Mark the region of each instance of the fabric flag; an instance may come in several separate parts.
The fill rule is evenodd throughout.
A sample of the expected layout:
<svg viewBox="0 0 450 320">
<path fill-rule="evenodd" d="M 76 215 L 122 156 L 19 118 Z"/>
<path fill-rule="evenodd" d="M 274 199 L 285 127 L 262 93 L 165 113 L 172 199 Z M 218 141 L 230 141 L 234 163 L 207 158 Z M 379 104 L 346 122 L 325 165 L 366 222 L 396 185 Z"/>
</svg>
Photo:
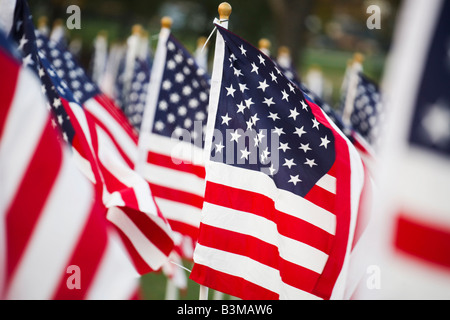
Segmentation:
<svg viewBox="0 0 450 320">
<path fill-rule="evenodd" d="M 135 57 L 131 79 L 131 83 L 128 94 L 126 95 L 125 104 L 122 108 L 125 114 L 135 129 L 139 131 L 142 123 L 142 119 L 147 98 L 147 94 L 151 71 L 153 63 L 150 54 L 147 34 L 145 32 L 140 38 L 139 47 Z"/>
<path fill-rule="evenodd" d="M 387 124 L 383 127 L 382 146 L 379 151 L 380 160 L 379 177 L 380 194 L 376 201 L 378 205 L 368 225 L 368 233 L 355 249 L 359 254 L 354 261 L 354 269 L 363 271 L 355 290 L 349 292 L 355 299 L 450 299 L 450 203 L 448 195 L 450 188 L 450 94 L 448 88 L 450 81 L 450 57 L 449 53 L 450 33 L 450 1 L 407 1 L 402 5 L 393 41 L 393 50 L 388 61 L 386 75 L 383 82 L 387 97 Z M 420 25 L 412 25 L 410 21 L 420 21 Z"/>
<path fill-rule="evenodd" d="M 137 156 L 137 137 L 123 113 L 113 105 L 109 99 L 101 93 L 75 61 L 70 53 L 41 35 L 36 40 L 34 28 L 26 1 L 18 1 L 15 13 L 15 22 L 11 36 L 18 42 L 23 56 L 23 64 L 34 68 L 41 78 L 42 90 L 46 93 L 51 109 L 55 114 L 64 139 L 72 148 L 73 154 L 81 170 L 94 183 L 107 211 L 107 217 L 118 229 L 136 267 L 140 274 L 158 270 L 167 259 L 173 247 L 170 227 L 157 207 L 147 182 L 133 170 Z"/>
<path fill-rule="evenodd" d="M 363 166 L 358 153 L 318 106 L 305 98 L 301 91 L 284 76 L 270 58 L 248 43 L 216 23 L 218 29 L 213 70 L 205 151 L 209 158 L 206 164 L 206 189 L 198 242 L 194 254 L 194 265 L 190 278 L 202 285 L 244 299 L 326 299 L 342 297 L 346 275 L 347 256 L 351 248 L 359 200 L 365 177 Z"/>
<path fill-rule="evenodd" d="M 68 149 L 60 137 L 60 132 L 46 105 L 37 76 L 28 68 L 20 67 L 20 62 L 11 56 L 5 37 L 0 33 L 0 65 L 2 70 L 0 98 L 0 175 L 2 180 L 0 198 L 0 231 L 2 235 L 0 243 L 0 295 L 2 299 L 103 299 L 128 299 L 134 297 L 139 285 L 138 274 L 133 267 L 119 236 L 105 218 L 104 210 L 92 184 L 84 177 L 75 165 Z"/>
<path fill-rule="evenodd" d="M 197 66 L 196 61 L 171 33 L 169 28 L 163 26 L 160 32 L 149 85 L 146 105 L 139 139 L 140 159 L 138 171 L 149 181 L 157 203 L 164 215 L 168 220 L 173 230 L 177 235 L 178 252 L 183 258 L 192 259 L 193 250 L 197 237 L 204 192 L 203 128 L 206 124 L 209 89 L 209 80 L 205 71 Z"/>
</svg>

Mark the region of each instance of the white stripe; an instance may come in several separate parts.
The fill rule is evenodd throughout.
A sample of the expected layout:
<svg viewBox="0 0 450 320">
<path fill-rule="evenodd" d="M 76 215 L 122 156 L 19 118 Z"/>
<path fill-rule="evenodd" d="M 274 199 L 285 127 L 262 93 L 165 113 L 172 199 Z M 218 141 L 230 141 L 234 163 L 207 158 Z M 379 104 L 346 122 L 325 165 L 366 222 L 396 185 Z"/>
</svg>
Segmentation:
<svg viewBox="0 0 450 320">
<path fill-rule="evenodd" d="M 131 265 L 129 257 L 115 230 L 110 229 L 108 232 L 108 242 L 101 263 L 96 271 L 96 275 L 86 295 L 86 299 L 91 300 L 106 300 L 110 299 L 115 300 L 124 300 L 130 298 L 139 285 L 139 276 L 133 266 Z"/>
<path fill-rule="evenodd" d="M 19 72 L 16 90 L 5 124 L 3 134 L 0 143 L 0 166 L 3 170 L 0 179 L 1 183 L 0 202 L 0 213 L 5 212 L 14 196 L 19 185 L 22 181 L 22 176 L 28 167 L 30 159 L 39 143 L 43 130 L 49 119 L 49 115 L 45 108 L 45 103 L 38 84 L 27 69 L 22 68 Z M 35 106 L 29 109 L 28 106 Z"/>
<path fill-rule="evenodd" d="M 74 161 L 78 168 L 89 180 L 95 184 L 96 183 L 95 176 L 92 170 L 91 164 L 86 158 L 82 157 L 80 153 L 75 149 L 77 148 L 72 147 L 72 153 L 74 160 Z"/>
<path fill-rule="evenodd" d="M 136 250 L 142 258 L 152 269 L 156 270 L 160 268 L 167 260 L 167 256 L 162 252 L 149 240 L 126 214 L 119 208 L 114 207 L 109 209 L 107 215 L 107 219 L 116 225 L 130 240 Z"/>
<path fill-rule="evenodd" d="M 276 209 L 310 223 L 324 230 L 333 235 L 335 234 L 336 226 L 336 216 L 328 211 L 290 192 L 277 188 L 272 179 L 262 172 L 253 171 L 231 166 L 221 163 L 209 161 L 207 165 L 208 166 L 206 172 L 208 181 L 229 186 L 235 188 L 250 191 L 264 195 L 273 200 L 274 200 Z"/>
<path fill-rule="evenodd" d="M 164 216 L 167 219 L 178 221 L 198 228 L 200 224 L 201 213 L 201 209 L 188 205 L 178 202 L 156 197 L 155 200 Z"/>
<path fill-rule="evenodd" d="M 191 144 L 193 143 L 178 140 L 152 133 L 148 134 L 142 133 L 141 143 L 140 147 L 148 151 L 149 151 L 165 155 L 173 158 L 175 164 L 178 164 L 179 159 L 185 163 L 191 163 L 197 165 L 204 166 L 204 152 L 202 148 L 198 146 Z"/>
<path fill-rule="evenodd" d="M 322 271 L 328 259 L 328 255 L 321 251 L 308 245 L 279 234 L 277 226 L 274 222 L 260 216 L 245 212 L 214 205 L 204 202 L 202 223 L 211 226 L 228 230 L 253 237 L 277 247 L 280 255 L 285 260 L 301 266 L 320 274 Z"/>
<path fill-rule="evenodd" d="M 82 176 L 76 174 L 69 162 L 69 155 L 65 154 L 63 160 L 62 167 L 41 216 L 31 237 L 27 248 L 14 275 L 7 297 L 9 299 L 50 299 L 67 269 L 67 263 L 73 252 L 91 210 L 94 191 L 91 184 Z"/>
<path fill-rule="evenodd" d="M 167 49 L 166 44 L 170 34 L 170 29 L 162 27 L 160 31 L 156 50 L 150 77 L 144 112 L 140 130 L 140 134 L 138 144 L 138 157 L 136 167 L 137 172 L 141 173 L 143 169 L 143 165 L 146 163 L 147 157 L 147 148 L 145 147 L 146 141 L 153 125 L 156 107 L 159 97 L 162 79 L 166 62 Z"/>
<path fill-rule="evenodd" d="M 156 206 L 150 196 L 151 192 L 147 182 L 127 165 L 110 138 L 104 131 L 103 129 L 96 125 L 96 129 L 98 138 L 98 155 L 100 160 L 105 167 L 109 171 L 122 183 L 133 190 L 138 202 L 140 211 L 151 213 L 157 212 Z M 111 207 L 115 205 L 120 205 L 113 202 L 114 198 L 110 198 L 106 205 L 107 207 Z"/>
<path fill-rule="evenodd" d="M 113 136 L 115 140 L 130 160 L 135 163 L 137 159 L 137 146 L 135 142 L 120 125 L 107 111 L 104 107 L 99 104 L 97 100 L 93 99 L 88 99 L 84 104 L 85 109 L 97 118 L 108 130 Z"/>
<path fill-rule="evenodd" d="M 166 187 L 187 192 L 203 197 L 205 188 L 205 180 L 193 174 L 167 168 L 160 166 L 150 164 L 146 164 L 142 173 L 145 179 L 150 182 L 156 184 Z"/>
<path fill-rule="evenodd" d="M 318 186 L 330 192 L 331 193 L 336 194 L 336 178 L 328 174 L 326 174 L 315 184 Z"/>
<path fill-rule="evenodd" d="M 0 290 L 4 288 L 6 265 L 6 238 L 5 215 L 16 192 L 19 185 L 22 181 L 24 172 L 26 171 L 29 165 L 30 159 L 42 135 L 42 132 L 49 119 L 49 115 L 45 108 L 45 101 L 39 89 L 39 85 L 37 81 L 32 75 L 30 70 L 22 68 L 19 72 L 14 95 L 8 114 L 4 124 L 2 136 L 0 142 L 0 243 Z M 33 104 L 33 108 L 28 107 Z"/>
<path fill-rule="evenodd" d="M 282 293 L 282 298 L 289 298 L 285 295 L 290 293 L 290 297 L 295 291 L 296 296 L 300 296 L 304 299 L 318 299 L 315 296 L 303 291 L 287 285 L 281 280 L 278 270 L 272 268 L 251 259 L 247 257 L 219 250 L 197 244 L 194 254 L 194 260 L 196 264 L 203 265 L 213 269 L 233 276 L 240 277 L 250 282 L 260 286 L 268 290 L 279 294 Z"/>
</svg>

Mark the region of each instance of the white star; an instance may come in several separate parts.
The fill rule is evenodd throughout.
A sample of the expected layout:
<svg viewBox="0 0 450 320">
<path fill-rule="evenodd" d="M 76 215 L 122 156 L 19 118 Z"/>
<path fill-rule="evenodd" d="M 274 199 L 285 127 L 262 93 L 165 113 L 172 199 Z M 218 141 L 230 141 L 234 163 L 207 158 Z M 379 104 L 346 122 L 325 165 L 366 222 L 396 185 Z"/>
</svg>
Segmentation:
<svg viewBox="0 0 450 320">
<path fill-rule="evenodd" d="M 234 91 L 235 93 L 236 89 L 234 89 L 232 84 L 231 83 L 230 87 L 226 87 L 227 92 L 227 96 L 232 95 L 230 96 L 234 97 Z"/>
<path fill-rule="evenodd" d="M 265 90 L 268 86 L 269 88 L 269 85 L 267 85 L 266 78 L 263 82 L 259 82 L 260 86 L 256 88 L 263 90 L 261 91 L 265 92 Z"/>
<path fill-rule="evenodd" d="M 313 127 L 311 128 L 317 128 L 319 131 L 319 121 L 318 123 L 317 119 L 313 118 L 315 119 L 312 119 L 313 123 Z"/>
<path fill-rule="evenodd" d="M 308 165 L 312 168 L 313 166 L 317 166 L 317 164 L 316 164 L 314 159 L 310 159 L 306 158 L 306 162 L 304 164 Z"/>
<path fill-rule="evenodd" d="M 245 100 L 246 107 L 250 109 L 251 105 L 255 104 L 254 103 L 252 100 L 252 98 L 248 98 L 250 99 Z"/>
<path fill-rule="evenodd" d="M 320 146 L 324 146 L 325 148 L 326 149 L 327 149 L 327 145 L 331 142 L 327 139 L 327 136 L 323 137 L 325 138 L 320 138 L 322 142 L 321 142 Z"/>
<path fill-rule="evenodd" d="M 297 128 L 296 126 L 296 129 L 294 133 L 295 134 L 296 134 L 300 137 L 307 132 L 305 131 L 304 130 L 304 126 L 300 127 L 302 128 Z"/>
<path fill-rule="evenodd" d="M 243 46 L 242 44 L 239 48 L 241 50 L 241 54 L 245 56 L 246 56 L 246 51 Z"/>
<path fill-rule="evenodd" d="M 250 118 L 247 122 L 246 120 L 247 127 L 247 131 L 251 130 L 253 126 L 253 122 Z"/>
<path fill-rule="evenodd" d="M 239 83 L 240 90 L 243 94 L 245 90 L 250 90 L 248 89 L 246 84 L 241 84 Z"/>
<path fill-rule="evenodd" d="M 244 159 L 248 160 L 248 156 L 252 153 L 248 151 L 247 146 L 244 150 L 240 150 L 242 154 L 241 157 L 241 159 L 246 158 Z"/>
<path fill-rule="evenodd" d="M 302 182 L 303 181 L 299 179 L 299 175 L 294 176 L 290 175 L 290 179 L 291 178 L 288 182 L 289 183 L 293 183 L 296 187 L 296 185 L 298 182 Z"/>
<path fill-rule="evenodd" d="M 263 149 L 260 159 L 261 157 L 261 162 L 265 162 L 268 158 L 268 157 L 270 154 L 269 150 L 268 152 L 268 147 L 266 147 L 264 151 Z"/>
<path fill-rule="evenodd" d="M 229 123 L 229 122 L 232 118 L 231 119 L 228 115 L 228 112 L 225 116 L 221 116 L 222 119 L 222 123 L 220 124 L 224 124 L 225 123 L 228 127 Z"/>
<path fill-rule="evenodd" d="M 172 84 L 169 80 L 165 80 L 162 84 L 162 89 L 167 91 L 171 89 L 172 85 Z"/>
<path fill-rule="evenodd" d="M 264 97 L 264 101 L 263 103 L 267 105 L 269 107 L 271 106 L 269 105 L 275 104 L 273 101 L 273 97 L 269 98 L 271 99 L 265 98 Z"/>
<path fill-rule="evenodd" d="M 277 78 L 273 72 L 271 72 L 270 75 L 272 79 L 272 81 L 273 81 L 277 83 Z"/>
<path fill-rule="evenodd" d="M 302 107 L 303 110 L 307 110 L 308 106 L 303 100 L 301 101 Z"/>
<path fill-rule="evenodd" d="M 238 130 L 236 129 L 234 133 L 230 133 L 232 137 L 230 141 L 231 143 L 231 141 L 235 141 L 238 142 L 238 139 L 242 136 L 237 132 Z"/>
<path fill-rule="evenodd" d="M 294 109 L 292 109 L 290 110 L 290 114 L 289 118 L 293 118 L 295 122 L 296 120 L 296 118 L 299 114 L 296 109 L 295 107 Z"/>
<path fill-rule="evenodd" d="M 56 97 L 53 101 L 53 107 L 58 108 L 60 105 L 61 107 L 61 101 L 60 99 L 56 99 Z"/>
<path fill-rule="evenodd" d="M 246 107 L 246 105 L 244 105 L 244 101 L 241 101 L 241 103 L 237 105 L 238 109 L 237 113 L 242 112 L 240 113 L 244 113 L 244 111 Z"/>
<path fill-rule="evenodd" d="M 33 65 L 34 63 L 34 61 L 32 59 L 31 54 L 29 54 L 24 58 L 23 59 L 23 63 L 24 67 L 28 66 L 29 65 Z"/>
<path fill-rule="evenodd" d="M 255 72 L 257 75 L 258 73 L 259 68 L 254 62 L 250 65 L 252 65 L 252 69 L 251 72 Z"/>
<path fill-rule="evenodd" d="M 287 100 L 285 101 L 289 102 L 288 100 L 289 96 L 288 92 L 287 94 L 285 90 L 284 90 L 281 92 L 283 96 L 282 99 L 283 100 Z"/>
<path fill-rule="evenodd" d="M 221 153 L 224 147 L 221 141 L 219 144 L 215 144 L 216 149 L 215 150 L 216 153 Z"/>
<path fill-rule="evenodd" d="M 288 143 L 281 143 L 280 141 L 280 148 L 279 146 L 278 150 L 283 150 L 285 153 L 287 149 L 291 149 L 288 145 Z"/>
<path fill-rule="evenodd" d="M 265 65 L 265 58 L 260 55 L 262 54 L 258 55 L 258 57 L 260 61 L 259 60 L 260 64 L 261 64 Z"/>
<path fill-rule="evenodd" d="M 271 114 L 267 117 L 270 118 L 274 121 L 278 120 L 276 119 L 281 119 L 279 118 L 277 113 L 273 113 L 269 112 Z"/>
<path fill-rule="evenodd" d="M 422 127 L 424 128 L 432 143 L 433 143 L 439 146 L 441 145 L 444 146 L 449 141 L 450 137 L 450 109 L 446 106 L 444 102 L 440 101 L 429 108 L 426 112 L 424 117 L 421 122 Z"/>
<path fill-rule="evenodd" d="M 301 142 L 301 147 L 298 148 L 302 150 L 305 152 L 305 153 L 310 150 L 313 150 L 309 147 L 309 143 L 307 144 L 302 144 Z"/>
<path fill-rule="evenodd" d="M 289 159 L 291 160 L 285 159 L 285 164 L 284 162 L 283 166 L 287 166 L 290 170 L 292 168 L 290 167 L 297 165 L 294 163 L 294 159 Z"/>
<path fill-rule="evenodd" d="M 234 68 L 234 75 L 239 76 L 237 77 L 242 76 L 243 76 L 243 75 L 240 69 Z"/>
<path fill-rule="evenodd" d="M 291 92 L 294 92 L 295 90 L 294 86 L 290 83 L 288 83 L 288 86 Z"/>
<path fill-rule="evenodd" d="M 272 130 L 273 132 L 279 134 L 277 135 L 281 136 L 281 134 L 286 134 L 283 132 L 283 128 L 278 128 L 276 126 L 274 130 Z"/>
<path fill-rule="evenodd" d="M 22 37 L 20 40 L 19 46 L 18 49 L 21 50 L 22 50 L 24 46 L 28 41 L 28 38 L 27 40 L 24 33 Z"/>
<path fill-rule="evenodd" d="M 260 120 L 257 116 L 257 113 L 254 113 L 256 114 L 252 116 L 251 119 L 254 125 L 256 125 L 256 122 Z"/>
</svg>

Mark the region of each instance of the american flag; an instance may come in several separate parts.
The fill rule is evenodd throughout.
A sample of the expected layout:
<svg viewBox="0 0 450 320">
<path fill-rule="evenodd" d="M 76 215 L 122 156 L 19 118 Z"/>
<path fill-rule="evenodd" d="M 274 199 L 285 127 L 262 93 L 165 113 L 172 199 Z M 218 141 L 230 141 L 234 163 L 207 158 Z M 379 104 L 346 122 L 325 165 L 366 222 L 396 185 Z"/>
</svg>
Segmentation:
<svg viewBox="0 0 450 320">
<path fill-rule="evenodd" d="M 340 297 L 338 277 L 345 278 L 344 262 L 350 249 L 353 232 L 351 224 L 357 213 L 355 209 L 363 183 L 364 177 L 361 160 L 353 147 L 327 118 L 323 111 L 311 101 L 307 100 L 300 90 L 287 79 L 270 58 L 242 39 L 217 24 L 218 31 L 210 100 L 206 150 L 211 158 L 206 163 L 206 188 L 198 243 L 194 253 L 194 265 L 190 278 L 202 285 L 245 299 L 324 299 Z"/>
<path fill-rule="evenodd" d="M 448 88 L 450 81 L 450 19 L 450 1 L 415 1 L 403 3 L 396 30 L 396 36 L 393 40 L 394 47 L 383 83 L 389 98 L 387 105 L 389 112 L 383 129 L 379 181 L 380 194 L 377 200 L 378 206 L 368 227 L 370 231 L 365 242 L 361 242 L 359 261 L 379 266 L 382 285 L 376 290 L 369 290 L 364 284 L 368 278 L 362 277 L 360 286 L 354 292 L 357 299 L 450 299 L 450 203 L 448 195 L 450 188 L 450 94 Z M 412 26 L 410 22 L 421 18 L 421 26 Z"/>
<path fill-rule="evenodd" d="M 139 285 L 138 276 L 117 233 L 105 219 L 104 208 L 92 185 L 77 168 L 66 145 L 61 143 L 60 132 L 55 126 L 50 113 L 46 108 L 47 103 L 41 89 L 38 77 L 28 68 L 20 66 L 20 61 L 12 57 L 9 44 L 0 33 L 0 64 L 2 71 L 0 82 L 0 175 L 2 179 L 2 191 L 0 195 L 0 228 L 2 236 L 0 243 L 0 295 L 2 299 L 128 299 L 133 297 Z"/>
<path fill-rule="evenodd" d="M 362 72 L 357 72 L 356 76 L 357 78 L 356 82 L 355 95 L 353 99 L 353 108 L 351 114 L 350 113 L 349 125 L 370 144 L 374 145 L 379 134 L 379 125 L 382 120 L 383 115 L 381 94 L 378 86 L 374 81 L 369 78 Z"/>
<path fill-rule="evenodd" d="M 152 65 L 152 61 L 149 52 L 146 52 L 144 56 L 136 55 L 131 82 L 130 91 L 127 95 L 127 99 L 125 105 L 121 107 L 135 129 L 139 131 L 142 123 L 142 117 L 144 112 L 147 95 L 148 87 Z"/>
<path fill-rule="evenodd" d="M 142 164 L 141 172 L 150 183 L 157 203 L 164 215 L 168 220 L 174 232 L 178 234 L 178 252 L 182 256 L 191 260 L 193 250 L 197 237 L 204 192 L 203 131 L 207 118 L 207 109 L 210 85 L 208 77 L 205 71 L 198 67 L 193 57 L 171 33 L 170 29 L 163 27 L 160 33 L 148 89 L 148 97 L 140 133 L 140 140 L 139 144 Z"/>
<path fill-rule="evenodd" d="M 23 55 L 23 63 L 35 68 L 41 79 L 42 84 L 41 89 L 47 96 L 55 121 L 61 129 L 64 140 L 72 147 L 73 154 L 80 168 L 94 184 L 103 202 L 108 219 L 116 226 L 126 246 L 137 269 L 141 274 L 159 269 L 166 260 L 173 247 L 170 227 L 156 206 L 148 183 L 133 170 L 137 159 L 137 136 L 125 116 L 106 96 L 102 94 L 77 63 L 69 52 L 41 35 L 36 39 L 34 28 L 26 1 L 17 1 L 14 26 L 11 35 L 16 40 Z"/>
</svg>

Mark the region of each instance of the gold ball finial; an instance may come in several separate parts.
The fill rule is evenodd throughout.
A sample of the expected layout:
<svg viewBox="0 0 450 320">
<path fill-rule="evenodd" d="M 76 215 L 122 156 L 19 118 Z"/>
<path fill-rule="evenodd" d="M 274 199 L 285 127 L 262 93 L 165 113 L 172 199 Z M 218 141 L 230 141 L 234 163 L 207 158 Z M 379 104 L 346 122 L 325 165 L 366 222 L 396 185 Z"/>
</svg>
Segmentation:
<svg viewBox="0 0 450 320">
<path fill-rule="evenodd" d="M 222 2 L 219 6 L 218 9 L 219 17 L 221 20 L 225 20 L 229 19 L 230 16 L 232 11 L 232 8 L 230 4 L 226 2 Z"/>
<path fill-rule="evenodd" d="M 270 49 L 271 45 L 271 44 L 270 40 L 266 39 L 267 38 L 262 38 L 261 40 L 260 38 L 258 45 L 259 45 L 259 49 Z"/>
<path fill-rule="evenodd" d="M 38 22 L 38 26 L 39 28 L 46 27 L 48 23 L 48 18 L 45 16 L 41 16 L 40 18 L 39 16 Z"/>
<path fill-rule="evenodd" d="M 167 16 L 166 16 L 161 19 L 161 27 L 164 28 L 170 29 L 172 25 L 172 18 L 171 18 Z"/>
<path fill-rule="evenodd" d="M 142 25 L 138 24 L 136 24 L 132 26 L 132 34 L 135 35 L 139 35 L 142 31 Z"/>
<path fill-rule="evenodd" d="M 206 37 L 202 36 L 198 38 L 197 41 L 197 46 L 200 47 L 201 47 L 206 43 L 207 39 Z"/>
<path fill-rule="evenodd" d="M 355 62 L 362 63 L 364 60 L 364 55 L 362 53 L 358 52 L 354 54 L 353 61 Z"/>
<path fill-rule="evenodd" d="M 278 54 L 281 55 L 290 55 L 290 51 L 289 47 L 285 46 L 280 46 L 278 50 Z"/>
</svg>

